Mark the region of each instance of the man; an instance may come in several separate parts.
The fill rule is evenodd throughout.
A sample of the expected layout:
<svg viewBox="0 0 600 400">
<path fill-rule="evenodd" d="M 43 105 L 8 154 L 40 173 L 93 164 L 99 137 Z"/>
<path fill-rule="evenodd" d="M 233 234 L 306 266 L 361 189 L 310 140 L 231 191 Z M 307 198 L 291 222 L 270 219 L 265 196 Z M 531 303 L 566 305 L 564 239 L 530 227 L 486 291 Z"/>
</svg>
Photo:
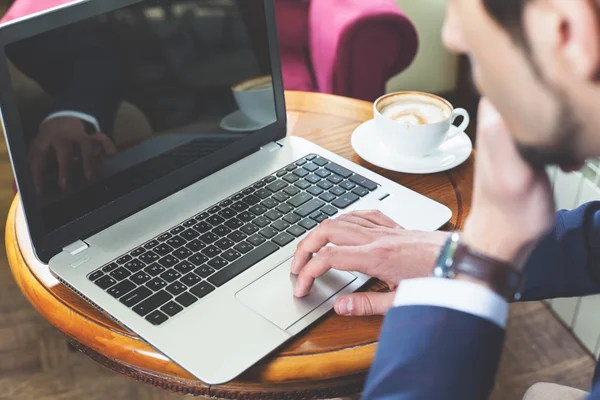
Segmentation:
<svg viewBox="0 0 600 400">
<path fill-rule="evenodd" d="M 449 0 L 443 38 L 449 49 L 468 55 L 473 63 L 475 81 L 482 95 L 472 210 L 459 241 L 443 233 L 407 232 L 381 213 L 354 213 L 325 223 L 301 242 L 291 270 L 299 274 L 295 295 L 306 296 L 313 280 L 331 268 L 361 271 L 388 283 L 395 293 L 360 293 L 339 298 L 334 308 L 341 315 L 387 314 L 382 330 L 379 348 L 365 388 L 365 398 L 406 399 L 486 399 L 492 388 L 503 344 L 508 301 L 513 300 L 523 275 L 527 277 L 521 300 L 531 300 L 600 293 L 600 203 L 594 202 L 573 211 L 562 211 L 555 215 L 552 192 L 543 166 L 556 163 L 566 170 L 579 169 L 586 158 L 600 156 L 600 0 Z M 588 399 L 600 399 L 600 386 L 596 387 Z M 542 394 L 540 398 L 553 399 L 557 392 Z M 434 278 L 431 273 L 439 256 Z"/>
</svg>

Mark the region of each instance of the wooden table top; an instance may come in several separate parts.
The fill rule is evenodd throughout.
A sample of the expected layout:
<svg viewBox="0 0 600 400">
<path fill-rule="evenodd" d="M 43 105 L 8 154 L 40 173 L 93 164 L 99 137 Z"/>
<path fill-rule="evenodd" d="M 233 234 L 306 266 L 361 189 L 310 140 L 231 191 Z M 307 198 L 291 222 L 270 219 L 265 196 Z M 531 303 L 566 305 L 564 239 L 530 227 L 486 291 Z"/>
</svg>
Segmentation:
<svg viewBox="0 0 600 400">
<path fill-rule="evenodd" d="M 342 317 L 329 313 L 303 334 L 296 337 L 235 380 L 224 385 L 212 386 L 205 385 L 86 302 L 51 276 L 47 267 L 36 260 L 32 250 L 18 196 L 14 201 L 8 216 L 6 230 L 6 249 L 13 276 L 24 295 L 46 319 L 65 334 L 77 348 L 98 362 L 131 378 L 175 392 L 224 398 L 284 398 L 288 399 L 329 398 L 359 393 L 374 355 L 382 317 Z M 449 230 L 461 227 L 470 208 L 473 171 L 473 156 L 465 163 L 451 171 L 429 175 L 408 175 L 382 170 L 360 159 L 354 152 L 350 143 L 351 134 L 356 127 L 373 116 L 371 103 L 330 95 L 295 92 L 286 92 L 289 134 L 303 137 L 346 158 L 377 172 L 405 186 L 448 206 L 453 212 L 452 220 L 442 229 Z M 363 289 L 384 291 L 388 288 L 378 282 L 373 282 Z"/>
</svg>

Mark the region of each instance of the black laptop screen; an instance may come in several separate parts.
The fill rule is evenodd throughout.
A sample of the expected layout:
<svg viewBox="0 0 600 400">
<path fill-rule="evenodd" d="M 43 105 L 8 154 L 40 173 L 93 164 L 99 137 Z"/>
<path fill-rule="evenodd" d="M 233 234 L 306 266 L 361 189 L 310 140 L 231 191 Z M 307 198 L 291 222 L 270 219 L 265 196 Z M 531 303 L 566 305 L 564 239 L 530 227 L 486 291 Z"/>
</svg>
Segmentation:
<svg viewBox="0 0 600 400">
<path fill-rule="evenodd" d="M 6 47 L 12 83 L 28 154 L 28 164 L 34 180 L 46 232 L 51 232 L 97 209 L 234 143 L 276 122 L 276 110 L 263 0 L 152 0 L 133 5 L 13 43 Z"/>
</svg>

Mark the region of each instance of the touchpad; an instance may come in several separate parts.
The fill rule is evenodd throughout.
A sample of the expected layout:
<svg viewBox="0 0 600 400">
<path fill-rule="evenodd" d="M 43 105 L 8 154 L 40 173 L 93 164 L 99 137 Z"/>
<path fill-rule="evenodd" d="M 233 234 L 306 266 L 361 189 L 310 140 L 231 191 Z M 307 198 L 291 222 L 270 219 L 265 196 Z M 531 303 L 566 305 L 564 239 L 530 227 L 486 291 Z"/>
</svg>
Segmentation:
<svg viewBox="0 0 600 400">
<path fill-rule="evenodd" d="M 290 259 L 240 291 L 236 295 L 237 299 L 284 330 L 288 328 L 308 314 L 358 278 L 354 275 L 348 272 L 332 270 L 316 280 L 310 293 L 305 298 L 296 298 L 293 293 L 297 277 L 289 272 L 292 259 Z"/>
</svg>

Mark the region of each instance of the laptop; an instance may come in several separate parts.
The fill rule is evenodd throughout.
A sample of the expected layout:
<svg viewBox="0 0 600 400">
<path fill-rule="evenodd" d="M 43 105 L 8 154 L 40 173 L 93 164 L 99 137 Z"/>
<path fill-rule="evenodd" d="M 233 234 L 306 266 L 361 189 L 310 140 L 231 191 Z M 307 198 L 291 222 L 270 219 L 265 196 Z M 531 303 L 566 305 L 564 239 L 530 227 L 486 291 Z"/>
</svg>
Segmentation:
<svg viewBox="0 0 600 400">
<path fill-rule="evenodd" d="M 356 291 L 371 278 L 360 273 L 332 271 L 317 280 L 310 294 L 301 300 L 293 297 L 294 276 L 290 274 L 290 264 L 298 243 L 325 220 L 355 210 L 380 209 L 407 229 L 436 230 L 451 218 L 450 209 L 304 139 L 287 135 L 286 111 L 273 0 L 92 0 L 76 2 L 0 26 L 0 87 L 3 124 L 34 252 L 61 282 L 203 382 L 219 385 L 231 380 L 328 313 L 339 296 Z M 74 111 L 93 117 L 107 138 L 117 144 L 119 161 L 97 152 L 99 168 L 113 171 L 87 179 L 82 173 L 82 145 L 70 136 L 58 140 L 41 128 L 40 121 L 51 112 Z M 126 119 L 129 129 L 113 129 L 122 103 L 132 104 L 138 117 Z M 41 190 L 34 184 L 32 163 L 43 162 L 49 170 Z M 141 115 L 152 130 L 148 136 L 132 135 L 136 140 L 116 136 L 132 134 Z M 68 186 L 61 187 L 57 173 L 67 165 Z"/>
</svg>

